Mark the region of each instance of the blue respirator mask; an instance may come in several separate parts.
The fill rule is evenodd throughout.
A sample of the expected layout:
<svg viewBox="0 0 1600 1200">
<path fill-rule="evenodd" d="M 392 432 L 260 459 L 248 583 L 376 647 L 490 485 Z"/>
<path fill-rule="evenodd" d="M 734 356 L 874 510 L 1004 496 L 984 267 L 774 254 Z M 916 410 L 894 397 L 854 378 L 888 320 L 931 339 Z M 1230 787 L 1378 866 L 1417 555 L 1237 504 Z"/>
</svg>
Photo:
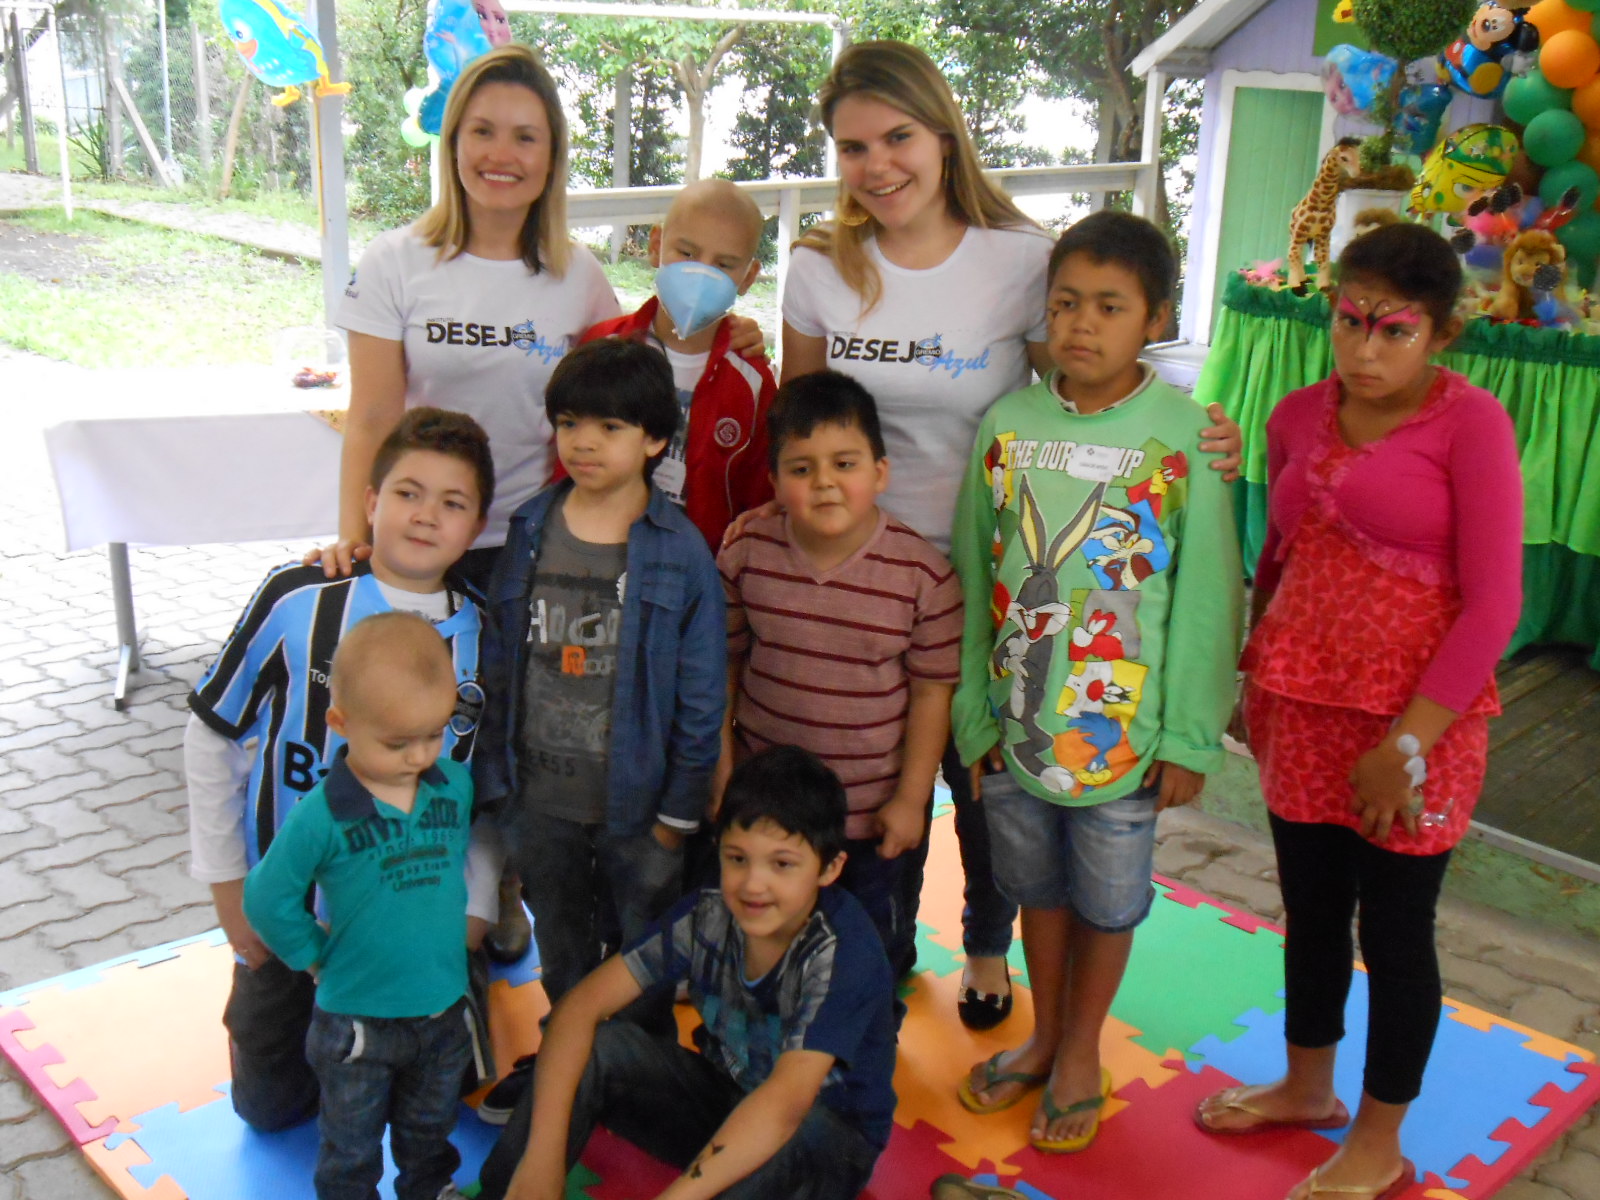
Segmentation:
<svg viewBox="0 0 1600 1200">
<path fill-rule="evenodd" d="M 654 289 L 672 322 L 678 338 L 688 339 L 712 325 L 730 310 L 738 296 L 737 286 L 727 274 L 717 268 L 693 261 L 678 261 L 660 267 L 655 274 Z"/>
</svg>

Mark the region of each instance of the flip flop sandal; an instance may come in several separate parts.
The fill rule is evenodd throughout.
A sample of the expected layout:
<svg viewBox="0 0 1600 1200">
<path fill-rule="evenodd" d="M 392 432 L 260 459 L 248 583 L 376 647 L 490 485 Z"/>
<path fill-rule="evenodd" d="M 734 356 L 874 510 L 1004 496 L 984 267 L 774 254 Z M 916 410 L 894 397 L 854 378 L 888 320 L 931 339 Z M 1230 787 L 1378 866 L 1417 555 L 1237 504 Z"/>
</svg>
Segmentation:
<svg viewBox="0 0 1600 1200">
<path fill-rule="evenodd" d="M 970 987 L 963 988 L 957 1007 L 959 1017 L 964 1026 L 975 1031 L 986 1031 L 994 1028 L 1009 1016 L 1013 1007 L 1013 994 L 1008 981 L 1007 992 L 998 995 L 979 991 Z"/>
<path fill-rule="evenodd" d="M 1319 1183 L 1320 1167 L 1313 1170 L 1307 1181 L 1311 1188 L 1306 1194 L 1306 1200 L 1313 1200 L 1320 1196 L 1343 1196 L 1360 1197 L 1364 1200 L 1397 1200 L 1412 1187 L 1416 1177 L 1415 1167 L 1411 1161 L 1403 1158 L 1401 1171 L 1397 1177 L 1387 1185 L 1377 1188 L 1360 1185 L 1334 1185 Z"/>
<path fill-rule="evenodd" d="M 958 1100 L 968 1111 L 981 1115 L 987 1115 L 1005 1110 L 1019 1103 L 1029 1091 L 1046 1083 L 1051 1073 L 1001 1072 L 999 1063 L 1006 1051 L 999 1051 L 983 1064 L 983 1082 L 979 1089 L 973 1089 L 969 1075 L 963 1078 L 958 1089 Z M 1014 1093 L 1001 1101 L 987 1102 L 980 1099 L 976 1092 L 988 1092 L 997 1086 L 1010 1083 L 1023 1085 Z"/>
<path fill-rule="evenodd" d="M 1078 1101 L 1058 1108 L 1052 1099 L 1047 1087 L 1041 1099 L 1041 1107 L 1050 1123 L 1064 1117 L 1085 1112 L 1094 1112 L 1095 1119 L 1090 1129 L 1084 1134 L 1070 1138 L 1054 1139 L 1030 1137 L 1030 1145 L 1042 1152 L 1056 1154 L 1076 1153 L 1086 1149 L 1096 1138 L 1100 1124 L 1099 1114 L 1112 1091 L 1112 1078 L 1109 1071 L 1101 1067 L 1101 1091 L 1098 1096 Z"/>
<path fill-rule="evenodd" d="M 1028 1200 L 1024 1194 L 1006 1187 L 985 1185 L 968 1179 L 957 1174 L 947 1174 L 936 1179 L 930 1187 L 930 1197 L 934 1200 Z"/>
<path fill-rule="evenodd" d="M 1281 1129 L 1331 1130 L 1346 1127 L 1351 1119 L 1346 1106 L 1338 1099 L 1332 1113 L 1328 1117 L 1301 1119 L 1278 1119 L 1269 1116 L 1247 1100 L 1238 1098 L 1243 1088 L 1229 1088 L 1201 1101 L 1193 1111 L 1193 1121 L 1202 1131 L 1219 1136 L 1245 1135 Z M 1230 1111 L 1243 1113 L 1257 1119 L 1251 1124 L 1227 1128 L 1217 1127 L 1210 1123 L 1211 1117 Z M 1216 1101 L 1221 1101 L 1221 1108 L 1208 1113 L 1208 1107 Z"/>
</svg>

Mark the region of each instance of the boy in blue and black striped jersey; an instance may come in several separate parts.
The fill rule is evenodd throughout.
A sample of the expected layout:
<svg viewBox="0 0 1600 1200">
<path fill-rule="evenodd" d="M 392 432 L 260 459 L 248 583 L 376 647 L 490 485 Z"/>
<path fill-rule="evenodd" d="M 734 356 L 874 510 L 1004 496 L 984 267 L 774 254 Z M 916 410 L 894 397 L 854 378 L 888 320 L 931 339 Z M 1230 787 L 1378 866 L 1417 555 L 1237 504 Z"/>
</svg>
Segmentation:
<svg viewBox="0 0 1600 1200">
<path fill-rule="evenodd" d="M 465 764 L 471 754 L 484 694 L 478 681 L 481 620 L 478 598 L 449 572 L 482 529 L 495 484 L 486 435 L 470 417 L 429 407 L 408 411 L 376 455 L 366 504 L 373 531 L 371 557 L 349 578 L 327 579 L 320 568 L 290 565 L 272 571 L 252 598 L 216 660 L 190 696 L 191 717 L 185 736 L 185 765 L 190 805 L 192 876 L 210 885 L 218 916 L 238 959 L 224 1022 L 230 1033 L 234 1107 L 249 1124 L 267 1131 L 303 1121 L 316 1111 L 318 1088 L 303 1051 L 315 987 L 307 974 L 290 970 L 266 948 L 241 911 L 245 875 L 265 853 L 293 806 L 326 775 L 345 739 L 329 726 L 329 673 L 334 649 L 345 632 L 364 617 L 395 610 L 415 612 L 433 622 L 451 653 L 457 684 L 457 707 L 444 737 L 443 756 Z M 472 855 L 470 914 L 492 921 L 498 866 L 490 847 L 479 842 Z"/>
</svg>

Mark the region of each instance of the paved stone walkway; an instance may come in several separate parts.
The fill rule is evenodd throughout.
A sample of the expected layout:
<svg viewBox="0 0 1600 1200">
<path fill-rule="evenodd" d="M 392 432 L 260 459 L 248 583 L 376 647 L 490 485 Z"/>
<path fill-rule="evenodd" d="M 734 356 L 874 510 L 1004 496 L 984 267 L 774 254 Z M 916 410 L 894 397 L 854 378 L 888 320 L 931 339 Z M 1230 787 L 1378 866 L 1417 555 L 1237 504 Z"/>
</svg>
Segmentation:
<svg viewBox="0 0 1600 1200">
<path fill-rule="evenodd" d="M 187 842 L 180 759 L 184 699 L 266 568 L 299 555 L 300 544 L 134 550 L 131 562 L 146 664 L 128 710 L 117 714 L 108 699 L 115 666 L 107 564 L 101 551 L 63 553 L 56 501 L 39 434 L 55 399 L 93 382 L 83 371 L 0 349 L 0 395 L 10 428 L 0 443 L 0 519 L 8 533 L 0 548 L 0 990 L 213 927 L 208 892 L 185 873 Z M 1447 899 L 1441 913 L 1440 943 L 1448 991 L 1474 1005 L 1600 1051 L 1600 948 Z M 1164 816 L 1157 870 L 1270 919 L 1282 916 L 1270 845 L 1248 832 L 1197 811 Z M 9 1066 L 0 1061 L 0 1200 L 102 1200 L 111 1194 Z M 1600 1123 L 1592 1111 L 1501 1196 L 1506 1200 L 1600 1200 Z M 5 176 L 0 176 L 0 208 L 7 198 Z"/>
</svg>

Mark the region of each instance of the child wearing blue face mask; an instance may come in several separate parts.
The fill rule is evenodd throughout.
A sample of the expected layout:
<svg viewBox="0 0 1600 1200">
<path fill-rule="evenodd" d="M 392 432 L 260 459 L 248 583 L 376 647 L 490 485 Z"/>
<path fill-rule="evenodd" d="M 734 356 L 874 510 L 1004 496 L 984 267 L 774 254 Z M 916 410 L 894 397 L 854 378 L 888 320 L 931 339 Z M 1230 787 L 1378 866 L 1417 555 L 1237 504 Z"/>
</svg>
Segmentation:
<svg viewBox="0 0 1600 1200">
<path fill-rule="evenodd" d="M 773 497 L 767 465 L 766 415 L 777 386 L 767 363 L 729 354 L 730 320 L 725 314 L 760 274 L 757 256 L 764 220 L 755 202 L 731 182 L 713 177 L 688 185 L 676 197 L 664 221 L 650 230 L 650 262 L 657 267 L 656 294 L 634 313 L 599 323 L 583 334 L 582 342 L 609 336 L 650 341 L 660 346 L 672 365 L 681 413 L 678 429 L 656 471 L 652 483 L 683 508 L 715 551 L 732 517 Z"/>
</svg>

